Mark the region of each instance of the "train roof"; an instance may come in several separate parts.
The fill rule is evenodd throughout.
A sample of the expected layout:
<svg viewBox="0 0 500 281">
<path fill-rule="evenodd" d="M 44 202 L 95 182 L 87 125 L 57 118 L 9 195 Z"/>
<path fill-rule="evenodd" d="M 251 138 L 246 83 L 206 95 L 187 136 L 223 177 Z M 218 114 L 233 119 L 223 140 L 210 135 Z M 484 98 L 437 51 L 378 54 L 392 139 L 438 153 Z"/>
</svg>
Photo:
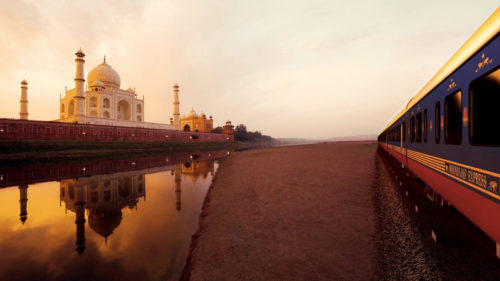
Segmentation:
<svg viewBox="0 0 500 281">
<path fill-rule="evenodd" d="M 393 124 L 413 106 L 426 96 L 431 91 L 463 64 L 467 60 L 479 50 L 479 49 L 496 35 L 500 29 L 500 6 L 462 46 L 446 63 L 427 83 L 408 103 L 406 107 L 381 131 L 383 132 Z"/>
</svg>

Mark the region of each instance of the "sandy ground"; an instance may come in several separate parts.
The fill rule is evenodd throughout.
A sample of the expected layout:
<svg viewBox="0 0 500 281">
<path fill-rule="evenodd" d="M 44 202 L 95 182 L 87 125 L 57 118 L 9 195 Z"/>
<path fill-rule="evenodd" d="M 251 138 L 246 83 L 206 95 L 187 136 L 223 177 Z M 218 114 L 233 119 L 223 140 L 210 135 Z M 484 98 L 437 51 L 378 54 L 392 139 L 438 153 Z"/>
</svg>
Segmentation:
<svg viewBox="0 0 500 281">
<path fill-rule="evenodd" d="M 193 280 L 368 280 L 377 275 L 377 252 L 375 240 L 376 218 L 374 212 L 371 187 L 374 170 L 374 156 L 377 144 L 357 143 L 331 143 L 323 144 L 277 148 L 239 152 L 226 159 L 222 164 L 207 198 L 186 273 L 184 277 Z"/>
</svg>

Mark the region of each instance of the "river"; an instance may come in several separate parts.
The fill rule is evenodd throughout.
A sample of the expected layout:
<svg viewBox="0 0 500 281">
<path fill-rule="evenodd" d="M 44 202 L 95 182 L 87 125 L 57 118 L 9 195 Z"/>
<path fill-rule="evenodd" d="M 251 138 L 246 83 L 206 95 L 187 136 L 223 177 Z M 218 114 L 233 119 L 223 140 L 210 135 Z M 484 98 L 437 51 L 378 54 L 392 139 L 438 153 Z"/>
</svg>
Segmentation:
<svg viewBox="0 0 500 281">
<path fill-rule="evenodd" d="M 191 235 L 195 232 L 200 212 L 208 189 L 221 159 L 227 155 L 228 151 L 218 151 L 110 159 L 82 160 L 67 162 L 3 164 L 0 168 L 0 203 L 2 209 L 0 216 L 0 280 L 177 280 L 182 270 L 190 247 Z"/>
</svg>

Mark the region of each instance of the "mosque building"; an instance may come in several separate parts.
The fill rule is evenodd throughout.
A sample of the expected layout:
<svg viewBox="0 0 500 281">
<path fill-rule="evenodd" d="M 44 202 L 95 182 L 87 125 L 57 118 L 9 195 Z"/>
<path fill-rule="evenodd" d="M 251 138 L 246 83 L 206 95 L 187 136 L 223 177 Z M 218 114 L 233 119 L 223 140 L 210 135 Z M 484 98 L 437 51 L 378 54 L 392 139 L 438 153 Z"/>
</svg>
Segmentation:
<svg viewBox="0 0 500 281">
<path fill-rule="evenodd" d="M 189 112 L 188 116 L 184 116 L 180 119 L 179 106 L 179 97 L 178 99 L 179 86 L 175 83 L 173 93 L 174 91 L 174 111 L 173 118 L 170 118 L 170 124 L 175 126 L 178 130 L 196 132 L 210 132 L 213 128 L 213 118 L 211 115 L 208 120 L 206 116 L 203 112 L 200 116 L 193 109 Z"/>
<path fill-rule="evenodd" d="M 208 120 L 206 116 L 203 112 L 199 115 L 192 109 L 187 116 L 183 116 L 180 120 L 180 129 L 184 131 L 205 132 L 210 132 L 213 128 L 213 119 L 211 115 Z"/>
</svg>

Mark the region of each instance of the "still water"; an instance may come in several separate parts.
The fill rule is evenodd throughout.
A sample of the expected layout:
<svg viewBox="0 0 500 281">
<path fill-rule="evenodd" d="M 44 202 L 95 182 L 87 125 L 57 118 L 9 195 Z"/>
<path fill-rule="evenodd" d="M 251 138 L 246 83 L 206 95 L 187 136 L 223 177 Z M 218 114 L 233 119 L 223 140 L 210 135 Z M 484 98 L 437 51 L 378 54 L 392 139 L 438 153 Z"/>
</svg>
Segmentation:
<svg viewBox="0 0 500 281">
<path fill-rule="evenodd" d="M 80 161 L 68 163 L 28 163 L 0 166 L 0 205 L 2 209 L 0 216 L 0 280 L 177 280 L 183 268 L 204 199 L 218 166 L 218 161 L 229 153 L 225 151 L 188 154 L 164 155 L 124 159 L 109 159 L 94 161 Z"/>
</svg>

